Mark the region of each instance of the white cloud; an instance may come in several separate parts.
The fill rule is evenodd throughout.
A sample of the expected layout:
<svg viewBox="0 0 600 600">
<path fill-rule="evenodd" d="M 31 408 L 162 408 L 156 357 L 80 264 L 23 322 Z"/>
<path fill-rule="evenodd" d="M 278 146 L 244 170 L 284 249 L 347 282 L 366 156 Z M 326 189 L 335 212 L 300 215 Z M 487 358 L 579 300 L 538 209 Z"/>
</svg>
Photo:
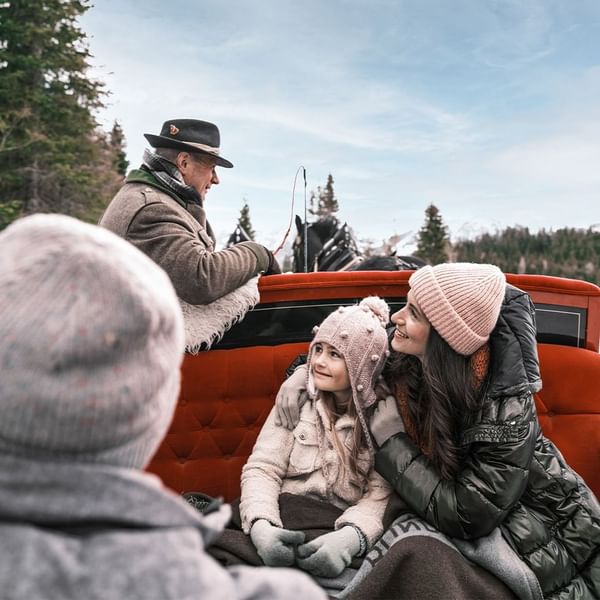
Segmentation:
<svg viewBox="0 0 600 600">
<path fill-rule="evenodd" d="M 157 132 L 163 120 L 175 116 L 203 118 L 217 122 L 222 129 L 224 155 L 237 165 L 209 195 L 208 212 L 216 231 L 231 232 L 245 196 L 250 202 L 254 228 L 267 238 L 288 223 L 294 173 L 301 163 L 308 169 L 308 190 L 323 184 L 331 171 L 344 216 L 361 237 L 380 238 L 421 227 L 425 206 L 435 202 L 449 225 L 459 228 L 465 221 L 546 226 L 581 223 L 577 215 L 593 214 L 600 181 L 600 109 L 596 106 L 600 91 L 599 4 L 582 0 L 479 1 L 475 0 L 400 2 L 393 0 L 308 0 L 300 4 L 291 0 L 172 1 L 169 6 L 157 0 L 103 0 L 86 15 L 83 27 L 95 36 L 90 42 L 100 74 L 113 94 L 104 117 L 107 124 L 117 117 L 123 124 L 132 165 L 138 163 L 145 145 L 143 132 Z M 304 191 L 296 188 L 296 203 Z"/>
</svg>

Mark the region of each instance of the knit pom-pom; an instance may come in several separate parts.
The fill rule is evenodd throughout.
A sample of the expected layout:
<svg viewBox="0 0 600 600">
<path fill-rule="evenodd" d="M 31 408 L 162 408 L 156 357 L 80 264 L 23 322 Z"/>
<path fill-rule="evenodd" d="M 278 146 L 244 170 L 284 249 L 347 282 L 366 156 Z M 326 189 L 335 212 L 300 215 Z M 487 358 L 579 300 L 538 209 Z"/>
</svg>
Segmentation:
<svg viewBox="0 0 600 600">
<path fill-rule="evenodd" d="M 388 324 L 390 315 L 389 312 L 389 308 L 386 302 L 378 296 L 370 296 L 365 298 L 360 302 L 360 306 L 370 309 L 379 321 L 382 327 L 384 327 Z"/>
</svg>

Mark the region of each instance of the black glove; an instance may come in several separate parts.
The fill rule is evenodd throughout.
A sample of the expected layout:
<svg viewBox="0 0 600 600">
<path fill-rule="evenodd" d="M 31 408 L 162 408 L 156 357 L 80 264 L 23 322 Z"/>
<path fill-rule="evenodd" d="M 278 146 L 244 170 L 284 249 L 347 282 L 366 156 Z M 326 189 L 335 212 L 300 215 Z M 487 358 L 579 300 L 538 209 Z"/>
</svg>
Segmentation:
<svg viewBox="0 0 600 600">
<path fill-rule="evenodd" d="M 281 274 L 282 272 L 280 267 L 273 253 L 269 249 L 265 248 L 269 258 L 269 264 L 267 268 L 264 273 L 264 275 L 268 275 Z"/>
<path fill-rule="evenodd" d="M 264 246 L 258 243 L 251 241 L 246 241 L 235 246 L 248 248 L 256 257 L 256 261 L 257 261 L 255 274 L 262 274 L 267 275 L 280 274 L 281 270 L 279 265 L 272 252 Z"/>
</svg>

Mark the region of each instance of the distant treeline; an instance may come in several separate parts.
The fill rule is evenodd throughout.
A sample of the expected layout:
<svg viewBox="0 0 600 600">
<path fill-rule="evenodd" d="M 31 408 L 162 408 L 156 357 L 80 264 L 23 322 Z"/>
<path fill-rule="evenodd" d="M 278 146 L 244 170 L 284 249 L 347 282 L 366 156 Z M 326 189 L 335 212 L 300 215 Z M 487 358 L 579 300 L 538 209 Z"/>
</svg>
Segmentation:
<svg viewBox="0 0 600 600">
<path fill-rule="evenodd" d="M 584 280 L 600 285 L 600 232 L 571 228 L 565 228 L 550 232 L 542 230 L 537 233 L 531 233 L 528 228 L 509 228 L 494 234 L 485 234 L 472 241 L 459 241 L 451 245 L 452 261 L 487 262 L 495 264 L 505 272 L 551 275 Z"/>
</svg>

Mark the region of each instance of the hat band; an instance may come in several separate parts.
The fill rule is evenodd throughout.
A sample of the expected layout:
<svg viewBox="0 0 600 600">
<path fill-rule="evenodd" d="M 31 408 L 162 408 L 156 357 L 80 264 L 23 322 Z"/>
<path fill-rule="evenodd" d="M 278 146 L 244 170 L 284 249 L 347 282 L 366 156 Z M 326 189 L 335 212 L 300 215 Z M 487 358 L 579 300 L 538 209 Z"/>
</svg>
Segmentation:
<svg viewBox="0 0 600 600">
<path fill-rule="evenodd" d="M 179 140 L 186 144 L 194 147 L 200 150 L 201 150 L 214 154 L 219 155 L 220 150 L 218 149 L 220 148 L 210 147 L 210 146 L 198 143 L 191 142 L 183 140 Z"/>
</svg>

